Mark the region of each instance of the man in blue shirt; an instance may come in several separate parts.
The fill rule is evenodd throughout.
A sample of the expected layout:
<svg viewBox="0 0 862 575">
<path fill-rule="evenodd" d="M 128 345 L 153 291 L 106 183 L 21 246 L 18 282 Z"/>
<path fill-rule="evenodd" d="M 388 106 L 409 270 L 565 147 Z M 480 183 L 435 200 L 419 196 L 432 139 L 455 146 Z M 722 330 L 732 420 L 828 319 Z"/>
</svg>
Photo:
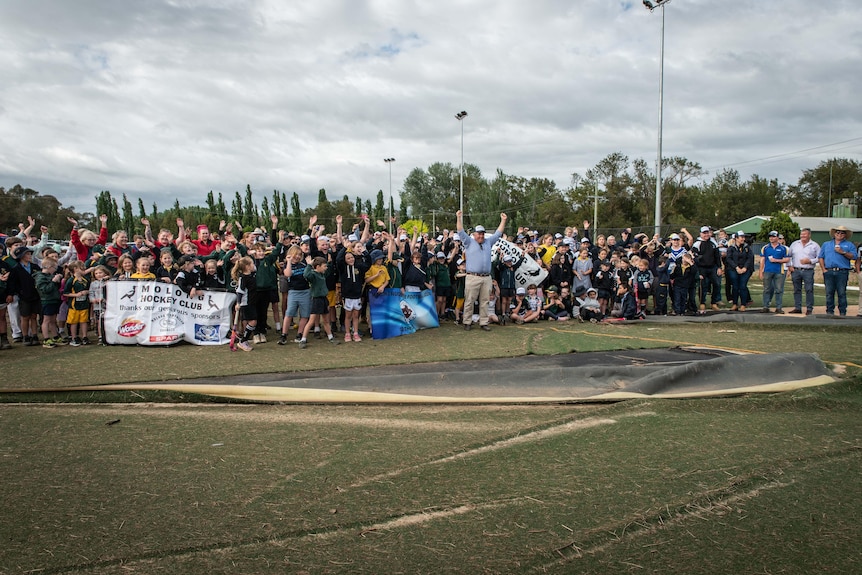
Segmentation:
<svg viewBox="0 0 862 575">
<path fill-rule="evenodd" d="M 851 261 L 855 255 L 855 247 L 849 240 L 853 232 L 844 226 L 836 226 L 829 231 L 833 239 L 826 242 L 822 245 L 819 256 L 820 266 L 824 273 L 824 282 L 826 290 L 826 313 L 834 316 L 835 302 L 835 295 L 838 295 L 838 308 L 841 317 L 847 316 L 847 302 L 846 291 L 851 265 Z"/>
<path fill-rule="evenodd" d="M 477 225 L 471 235 L 467 234 L 463 227 L 463 214 L 459 209 L 456 213 L 457 223 L 457 232 L 462 244 L 466 262 L 465 295 L 465 305 L 464 322 L 465 330 L 470 331 L 472 324 L 472 310 L 473 302 L 479 300 L 479 326 L 485 331 L 491 331 L 489 326 L 488 305 L 492 283 L 491 265 L 492 255 L 492 248 L 501 236 L 507 220 L 507 215 L 502 212 L 500 223 L 495 233 L 486 238 L 484 226 Z"/>
<path fill-rule="evenodd" d="M 762 248 L 761 253 L 759 276 L 763 283 L 763 300 L 761 312 L 768 313 L 773 295 L 775 296 L 776 314 L 783 314 L 782 304 L 785 279 L 784 264 L 790 261 L 787 247 L 779 243 L 779 233 L 773 230 L 769 232 L 769 243 Z"/>
</svg>

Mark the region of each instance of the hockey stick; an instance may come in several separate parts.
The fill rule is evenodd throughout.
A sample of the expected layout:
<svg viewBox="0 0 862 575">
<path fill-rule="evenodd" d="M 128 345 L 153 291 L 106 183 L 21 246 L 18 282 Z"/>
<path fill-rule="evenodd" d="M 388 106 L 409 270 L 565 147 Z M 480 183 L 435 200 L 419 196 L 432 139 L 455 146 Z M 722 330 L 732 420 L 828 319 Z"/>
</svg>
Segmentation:
<svg viewBox="0 0 862 575">
<path fill-rule="evenodd" d="M 237 351 L 236 341 L 239 328 L 239 324 L 240 306 L 236 303 L 236 312 L 235 310 L 234 318 L 229 345 L 230 351 Z"/>
</svg>

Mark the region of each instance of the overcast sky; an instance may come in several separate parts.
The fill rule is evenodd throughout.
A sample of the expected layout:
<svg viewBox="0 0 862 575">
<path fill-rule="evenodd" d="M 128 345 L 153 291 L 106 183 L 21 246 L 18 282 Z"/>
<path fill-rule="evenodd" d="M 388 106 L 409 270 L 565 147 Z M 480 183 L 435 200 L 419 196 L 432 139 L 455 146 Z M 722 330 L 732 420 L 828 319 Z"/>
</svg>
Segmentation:
<svg viewBox="0 0 862 575">
<path fill-rule="evenodd" d="M 0 0 L 0 186 L 24 185 L 58 197 L 64 205 L 91 212 L 101 189 L 168 208 L 177 197 L 183 205 L 204 204 L 207 191 L 222 192 L 229 206 L 234 193 L 250 183 L 257 203 L 274 189 L 299 193 L 303 208 L 315 205 L 320 187 L 333 199 L 389 193 L 389 171 L 382 159 L 393 156 L 392 174 L 395 199 L 405 176 L 415 167 L 460 160 L 460 126 L 453 114 L 464 109 L 464 161 L 476 164 L 489 179 L 498 167 L 510 175 L 553 178 L 561 189 L 613 151 L 656 162 L 661 9 L 649 13 L 639 1 L 599 0 L 315 0 L 311 1 L 255 0 Z M 666 5 L 663 155 L 688 157 L 714 174 L 725 166 L 794 184 L 804 170 L 835 156 L 862 159 L 862 4 L 857 0 L 674 0 Z"/>
</svg>

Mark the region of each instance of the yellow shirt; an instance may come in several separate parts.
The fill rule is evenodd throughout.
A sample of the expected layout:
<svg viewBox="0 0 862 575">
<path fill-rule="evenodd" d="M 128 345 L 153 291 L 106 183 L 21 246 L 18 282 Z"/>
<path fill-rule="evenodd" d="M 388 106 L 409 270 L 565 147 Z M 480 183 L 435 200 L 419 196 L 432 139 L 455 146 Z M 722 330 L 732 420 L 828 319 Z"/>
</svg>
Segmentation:
<svg viewBox="0 0 862 575">
<path fill-rule="evenodd" d="M 147 274 L 143 274 L 136 272 L 131 274 L 130 278 L 135 279 L 155 280 L 156 278 L 155 274 L 151 272 L 145 273 Z"/>
<path fill-rule="evenodd" d="M 373 280 L 366 282 L 373 287 L 378 288 L 389 283 L 390 277 L 387 268 L 383 265 L 373 264 L 365 274 L 365 278 L 370 278 L 379 273 Z"/>
</svg>

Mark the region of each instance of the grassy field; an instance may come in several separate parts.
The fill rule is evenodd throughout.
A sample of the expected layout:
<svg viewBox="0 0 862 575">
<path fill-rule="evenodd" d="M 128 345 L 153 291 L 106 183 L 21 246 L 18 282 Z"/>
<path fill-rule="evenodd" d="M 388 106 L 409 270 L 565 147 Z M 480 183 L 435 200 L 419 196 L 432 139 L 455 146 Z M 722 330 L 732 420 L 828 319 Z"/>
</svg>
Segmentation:
<svg viewBox="0 0 862 575">
<path fill-rule="evenodd" d="M 858 522 L 862 509 L 858 477 L 862 469 L 862 395 L 857 378 L 830 385 L 776 396 L 677 401 L 637 401 L 601 406 L 423 407 L 154 404 L 72 405 L 4 405 L 0 411 L 0 449 L 4 470 L 1 573 L 487 573 L 859 573 L 862 569 Z"/>
<path fill-rule="evenodd" d="M 451 324 L 404 338 L 331 347 L 314 339 L 307 350 L 267 343 L 248 353 L 191 346 L 168 348 L 18 348 L 3 353 L 4 387 L 22 390 L 84 384 L 233 376 L 342 367 L 699 344 L 755 352 L 806 351 L 845 368 L 845 378 L 835 384 L 778 395 L 682 401 L 642 400 L 603 405 L 465 406 L 397 406 L 229 404 L 195 395 L 158 392 L 0 394 L 0 459 L 3 471 L 0 573 L 198 574 L 221 573 L 687 573 L 862 573 L 859 519 L 862 515 L 862 371 L 861 327 L 850 321 L 834 327 L 716 323 L 605 325 L 562 323 L 467 332 Z"/>
</svg>

